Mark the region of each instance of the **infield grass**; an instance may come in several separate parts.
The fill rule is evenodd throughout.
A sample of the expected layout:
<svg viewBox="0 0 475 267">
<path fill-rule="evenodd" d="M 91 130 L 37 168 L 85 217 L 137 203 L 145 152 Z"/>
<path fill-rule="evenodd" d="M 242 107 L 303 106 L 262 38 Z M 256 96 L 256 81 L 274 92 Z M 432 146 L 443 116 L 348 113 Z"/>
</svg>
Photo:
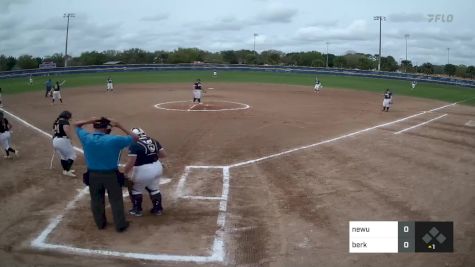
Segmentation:
<svg viewBox="0 0 475 267">
<path fill-rule="evenodd" d="M 92 73 L 84 74 L 54 75 L 50 76 L 53 82 L 57 81 L 66 80 L 64 88 L 77 88 L 83 86 L 104 86 L 105 90 L 107 76 L 111 76 L 115 85 L 127 83 L 192 83 L 199 77 L 206 87 L 206 82 L 212 81 L 216 82 L 269 83 L 303 85 L 309 86 L 309 90 L 312 90 L 315 80 L 315 74 L 279 73 L 269 72 L 223 71 L 218 72 L 218 78 L 211 78 L 211 71 L 158 71 L 136 72 L 133 71 L 129 72 Z M 475 89 L 441 84 L 421 82 L 417 84 L 416 89 L 412 90 L 409 81 L 359 77 L 326 75 L 318 75 L 319 79 L 325 87 L 324 90 L 330 88 L 344 88 L 369 91 L 381 93 L 387 88 L 391 89 L 395 95 L 402 95 L 440 100 L 450 102 L 455 102 L 463 100 L 468 100 L 462 104 L 475 105 Z M 3 94 L 12 94 L 38 90 L 44 92 L 44 85 L 48 77 L 33 77 L 34 81 L 33 85 L 28 85 L 28 78 L 22 78 L 6 79 L 0 80 L 0 86 L 3 90 Z"/>
</svg>

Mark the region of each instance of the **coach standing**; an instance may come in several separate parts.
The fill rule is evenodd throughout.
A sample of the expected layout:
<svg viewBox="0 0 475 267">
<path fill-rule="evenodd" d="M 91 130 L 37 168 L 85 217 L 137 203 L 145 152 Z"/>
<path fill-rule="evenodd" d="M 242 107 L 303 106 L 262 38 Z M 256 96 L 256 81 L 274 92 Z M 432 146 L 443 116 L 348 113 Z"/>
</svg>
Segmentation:
<svg viewBox="0 0 475 267">
<path fill-rule="evenodd" d="M 103 229 L 107 226 L 107 221 L 105 213 L 105 191 L 107 190 L 111 207 L 116 230 L 121 233 L 128 228 L 129 224 L 125 219 L 121 180 L 119 182 L 120 174 L 118 171 L 118 160 L 121 150 L 138 140 L 138 136 L 131 132 L 115 121 L 103 117 L 100 119 L 94 118 L 87 120 L 75 122 L 76 132 L 83 147 L 86 163 L 88 170 L 86 182 L 89 187 L 91 199 L 91 208 L 94 218 L 96 224 L 99 229 Z M 118 128 L 128 135 L 125 136 L 110 135 L 112 127 Z M 95 132 L 89 132 L 81 127 L 87 124 L 92 124 Z"/>
</svg>

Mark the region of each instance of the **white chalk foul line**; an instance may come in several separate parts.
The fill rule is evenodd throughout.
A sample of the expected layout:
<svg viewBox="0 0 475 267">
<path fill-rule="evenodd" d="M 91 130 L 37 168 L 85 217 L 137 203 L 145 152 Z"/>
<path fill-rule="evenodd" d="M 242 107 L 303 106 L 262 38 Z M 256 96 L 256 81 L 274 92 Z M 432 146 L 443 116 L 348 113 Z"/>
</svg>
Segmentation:
<svg viewBox="0 0 475 267">
<path fill-rule="evenodd" d="M 3 109 L 3 112 L 14 118 L 22 123 L 27 126 L 48 137 L 50 138 L 54 137 L 52 135 L 33 125 L 29 123 L 21 118 L 10 112 Z M 81 153 L 84 153 L 82 149 L 75 146 L 72 147 L 77 151 Z"/>
<path fill-rule="evenodd" d="M 174 255 L 158 253 L 158 254 L 135 253 L 104 250 L 82 248 L 71 246 L 48 243 L 45 241 L 51 233 L 61 222 L 68 211 L 75 207 L 76 203 L 89 192 L 89 187 L 84 187 L 67 205 L 61 214 L 53 218 L 47 226 L 35 239 L 30 242 L 30 245 L 35 248 L 44 250 L 45 249 L 55 250 L 67 253 L 90 255 L 115 256 L 119 257 L 145 260 L 162 261 L 191 262 L 199 263 L 216 262 L 222 262 L 224 259 L 224 243 L 223 239 L 224 231 L 224 221 L 218 215 L 218 221 L 222 221 L 223 225 L 218 224 L 219 228 L 215 235 L 215 239 L 212 246 L 212 254 L 208 256 L 180 255 Z M 14 118 L 22 123 L 47 137 L 52 138 L 52 135 L 31 124 L 12 113 L 2 109 L 3 112 Z M 186 166 L 185 172 L 179 182 L 183 186 L 190 168 Z M 221 168 L 218 166 L 194 166 L 194 167 L 207 169 L 210 168 Z M 73 148 L 79 152 L 83 153 L 82 149 L 75 147 Z M 227 202 L 227 195 L 226 197 L 226 204 Z"/>
<path fill-rule="evenodd" d="M 189 195 L 185 196 L 179 197 L 183 199 L 198 200 L 222 200 L 222 197 L 210 196 L 187 196 Z"/>
<path fill-rule="evenodd" d="M 316 143 L 304 146 L 299 147 L 278 153 L 273 154 L 255 159 L 241 162 L 229 165 L 230 168 L 237 167 L 250 164 L 277 157 L 298 151 L 318 146 L 325 144 L 330 143 L 343 139 L 360 134 L 366 132 L 379 128 L 387 126 L 407 120 L 421 115 L 435 111 L 455 105 L 459 102 L 456 102 L 426 111 L 425 111 L 399 119 L 364 129 L 350 133 L 334 138 L 326 140 Z"/>
<path fill-rule="evenodd" d="M 400 131 L 393 133 L 396 134 L 400 134 L 402 133 L 418 127 L 429 123 L 436 120 L 440 119 L 448 115 L 449 114 L 444 114 L 442 115 L 437 117 L 424 122 L 410 127 L 404 129 Z"/>
<path fill-rule="evenodd" d="M 217 222 L 219 228 L 216 233 L 212 248 L 212 256 L 191 256 L 179 255 L 157 254 L 147 254 L 88 249 L 52 244 L 48 244 L 44 242 L 48 236 L 61 221 L 65 212 L 54 219 L 31 244 L 44 249 L 53 249 L 80 254 L 116 256 L 130 258 L 150 260 L 165 261 L 195 262 L 199 263 L 206 262 L 220 262 L 224 261 L 225 255 L 225 249 L 224 240 L 227 205 L 229 193 L 230 168 L 242 166 L 294 152 L 300 150 L 317 146 L 322 144 L 329 143 L 375 129 L 393 124 L 430 112 L 442 109 L 456 104 L 459 102 L 451 104 L 425 111 L 400 119 L 390 122 L 374 126 L 338 137 L 313 144 L 296 148 L 256 159 L 225 166 L 186 166 L 185 170 L 178 183 L 176 193 L 179 196 L 183 196 L 183 188 L 191 168 L 212 169 L 223 169 L 223 185 L 222 194 L 219 206 L 219 212 Z M 67 206 L 65 210 L 71 209 L 74 205 L 82 196 L 85 188 Z M 38 131 L 49 136 L 47 133 L 8 112 L 12 116 Z"/>
</svg>

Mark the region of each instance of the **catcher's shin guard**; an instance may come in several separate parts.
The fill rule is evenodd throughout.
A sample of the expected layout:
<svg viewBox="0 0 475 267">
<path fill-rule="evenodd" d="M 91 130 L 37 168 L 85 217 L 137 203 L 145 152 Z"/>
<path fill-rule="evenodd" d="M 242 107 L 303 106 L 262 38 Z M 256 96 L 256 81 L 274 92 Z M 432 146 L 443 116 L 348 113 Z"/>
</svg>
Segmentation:
<svg viewBox="0 0 475 267">
<path fill-rule="evenodd" d="M 131 195 L 131 199 L 132 201 L 133 207 L 129 212 L 129 214 L 136 216 L 142 216 L 142 206 L 143 198 L 142 194 L 139 194 L 135 195 Z"/>
<path fill-rule="evenodd" d="M 156 193 L 158 194 L 150 195 L 151 202 L 152 200 L 153 208 L 149 211 L 153 214 L 157 215 L 161 215 L 163 210 L 162 203 L 162 199 L 161 194 L 160 192 Z"/>
<path fill-rule="evenodd" d="M 68 171 L 69 171 L 68 166 L 68 161 L 64 160 L 61 160 L 61 165 L 63 169 L 63 170 Z"/>
</svg>

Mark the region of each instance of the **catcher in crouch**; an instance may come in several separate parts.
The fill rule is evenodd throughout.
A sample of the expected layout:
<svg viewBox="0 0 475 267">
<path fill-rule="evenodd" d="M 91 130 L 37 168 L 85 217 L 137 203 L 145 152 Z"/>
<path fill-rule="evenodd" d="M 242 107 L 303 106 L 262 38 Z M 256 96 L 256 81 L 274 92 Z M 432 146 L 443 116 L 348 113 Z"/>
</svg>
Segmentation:
<svg viewBox="0 0 475 267">
<path fill-rule="evenodd" d="M 139 128 L 133 128 L 131 131 L 139 136 L 139 140 L 131 145 L 129 148 L 128 159 L 124 171 L 128 176 L 133 185 L 128 187 L 133 207 L 128 213 L 135 216 L 143 216 L 142 210 L 143 194 L 146 189 L 149 193 L 153 207 L 150 212 L 155 215 L 161 215 L 163 210 L 161 195 L 159 188 L 160 177 L 163 172 L 163 168 L 159 158 L 164 158 L 166 155 L 164 150 L 158 141 L 147 136 L 143 130 Z"/>
</svg>

